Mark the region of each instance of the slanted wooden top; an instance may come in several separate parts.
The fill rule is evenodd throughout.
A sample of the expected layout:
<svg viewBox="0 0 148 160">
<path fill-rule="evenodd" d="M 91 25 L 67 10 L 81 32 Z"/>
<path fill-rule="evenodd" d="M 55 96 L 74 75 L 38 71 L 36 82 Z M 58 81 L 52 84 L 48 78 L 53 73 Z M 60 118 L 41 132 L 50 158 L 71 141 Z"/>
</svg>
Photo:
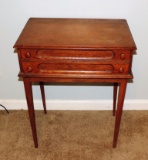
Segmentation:
<svg viewBox="0 0 148 160">
<path fill-rule="evenodd" d="M 72 49 L 76 48 L 93 49 L 107 49 L 111 48 L 114 49 L 122 49 L 120 48 L 126 49 L 135 50 L 136 46 L 132 37 L 130 30 L 126 21 L 127 20 L 121 19 L 80 19 L 46 18 L 30 18 L 27 23 L 19 37 L 14 46 L 14 48 L 37 48 L 66 49 L 70 48 Z"/>
</svg>

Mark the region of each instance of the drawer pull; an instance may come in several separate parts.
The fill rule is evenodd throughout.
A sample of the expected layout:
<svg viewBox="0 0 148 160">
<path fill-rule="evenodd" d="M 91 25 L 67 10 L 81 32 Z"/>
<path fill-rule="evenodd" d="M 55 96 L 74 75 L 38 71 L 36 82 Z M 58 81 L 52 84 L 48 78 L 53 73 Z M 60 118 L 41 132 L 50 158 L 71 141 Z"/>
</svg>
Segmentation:
<svg viewBox="0 0 148 160">
<path fill-rule="evenodd" d="M 121 59 L 125 59 L 125 54 L 122 53 L 120 56 Z"/>
<path fill-rule="evenodd" d="M 124 68 L 119 68 L 119 72 L 122 73 L 124 72 Z"/>
<path fill-rule="evenodd" d="M 32 57 L 30 56 L 32 55 L 28 52 L 24 55 L 28 58 Z"/>
<path fill-rule="evenodd" d="M 28 72 L 31 72 L 32 71 L 32 67 L 29 66 L 27 69 Z"/>
</svg>

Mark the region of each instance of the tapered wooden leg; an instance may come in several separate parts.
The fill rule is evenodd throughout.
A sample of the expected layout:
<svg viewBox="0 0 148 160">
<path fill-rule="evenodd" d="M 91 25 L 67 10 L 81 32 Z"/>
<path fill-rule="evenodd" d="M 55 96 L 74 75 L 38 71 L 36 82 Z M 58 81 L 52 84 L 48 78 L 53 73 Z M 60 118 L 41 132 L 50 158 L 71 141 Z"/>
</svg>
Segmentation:
<svg viewBox="0 0 148 160">
<path fill-rule="evenodd" d="M 33 98 L 32 91 L 32 87 L 31 83 L 28 78 L 24 78 L 24 83 L 26 98 L 28 106 L 28 110 L 30 121 L 32 132 L 34 143 L 34 144 L 37 149 L 38 145 L 37 134 L 36 129 L 35 116 L 34 109 Z"/>
<path fill-rule="evenodd" d="M 117 112 L 116 112 L 115 127 L 114 132 L 113 147 L 115 148 L 117 144 L 117 142 L 119 131 L 121 119 L 123 107 L 124 99 L 126 90 L 127 80 L 122 80 L 120 84 L 119 94 L 118 99 Z"/>
<path fill-rule="evenodd" d="M 113 116 L 115 116 L 116 110 L 116 103 L 117 105 L 116 101 L 117 97 L 118 83 L 114 83 L 113 96 Z"/>
<path fill-rule="evenodd" d="M 46 106 L 45 97 L 44 84 L 43 82 L 40 82 L 40 87 L 42 99 L 42 101 L 44 109 L 44 113 L 46 114 L 47 113 Z"/>
</svg>

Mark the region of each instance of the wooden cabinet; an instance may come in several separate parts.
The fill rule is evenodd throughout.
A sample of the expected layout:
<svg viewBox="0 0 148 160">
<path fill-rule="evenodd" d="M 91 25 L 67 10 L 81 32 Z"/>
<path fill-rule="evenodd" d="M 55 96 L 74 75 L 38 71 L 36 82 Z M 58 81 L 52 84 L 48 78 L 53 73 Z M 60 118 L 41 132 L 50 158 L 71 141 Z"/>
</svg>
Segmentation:
<svg viewBox="0 0 148 160">
<path fill-rule="evenodd" d="M 40 82 L 44 110 L 46 113 L 46 107 L 44 91 L 44 82 L 94 82 L 94 83 L 103 82 L 112 83 L 114 87 L 113 110 L 113 116 L 116 113 L 113 147 L 116 147 L 120 124 L 123 105 L 127 81 L 133 77 L 131 70 L 133 52 L 137 49 L 127 23 L 125 19 L 69 19 L 47 18 L 30 18 L 24 28 L 14 46 L 17 50 L 19 59 L 20 69 L 19 76 L 23 78 L 28 106 L 29 113 L 35 147 L 38 147 L 37 135 L 36 131 L 33 101 L 32 90 L 31 86 L 32 82 Z M 117 109 L 116 108 L 117 89 L 119 85 Z"/>
</svg>

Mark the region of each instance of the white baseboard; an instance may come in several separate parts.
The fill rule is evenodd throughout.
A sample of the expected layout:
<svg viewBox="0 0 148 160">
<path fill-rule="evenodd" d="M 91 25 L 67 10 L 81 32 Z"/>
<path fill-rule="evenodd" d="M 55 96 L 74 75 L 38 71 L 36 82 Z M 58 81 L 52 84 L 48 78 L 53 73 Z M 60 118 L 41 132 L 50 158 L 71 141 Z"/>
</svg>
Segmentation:
<svg viewBox="0 0 148 160">
<path fill-rule="evenodd" d="M 46 102 L 47 106 L 47 110 L 112 110 L 112 100 L 47 100 Z M 22 109 L 27 110 L 27 105 L 26 100 L 7 99 L 6 99 L 2 100 L 0 100 L 0 104 L 1 104 L 7 108 L 9 110 L 18 110 Z M 124 110 L 148 110 L 148 100 L 125 100 L 124 105 Z M 36 110 L 43 110 L 43 108 L 41 100 L 34 100 L 34 105 Z M 4 108 L 0 107 L 0 111 L 1 110 Z"/>
</svg>

